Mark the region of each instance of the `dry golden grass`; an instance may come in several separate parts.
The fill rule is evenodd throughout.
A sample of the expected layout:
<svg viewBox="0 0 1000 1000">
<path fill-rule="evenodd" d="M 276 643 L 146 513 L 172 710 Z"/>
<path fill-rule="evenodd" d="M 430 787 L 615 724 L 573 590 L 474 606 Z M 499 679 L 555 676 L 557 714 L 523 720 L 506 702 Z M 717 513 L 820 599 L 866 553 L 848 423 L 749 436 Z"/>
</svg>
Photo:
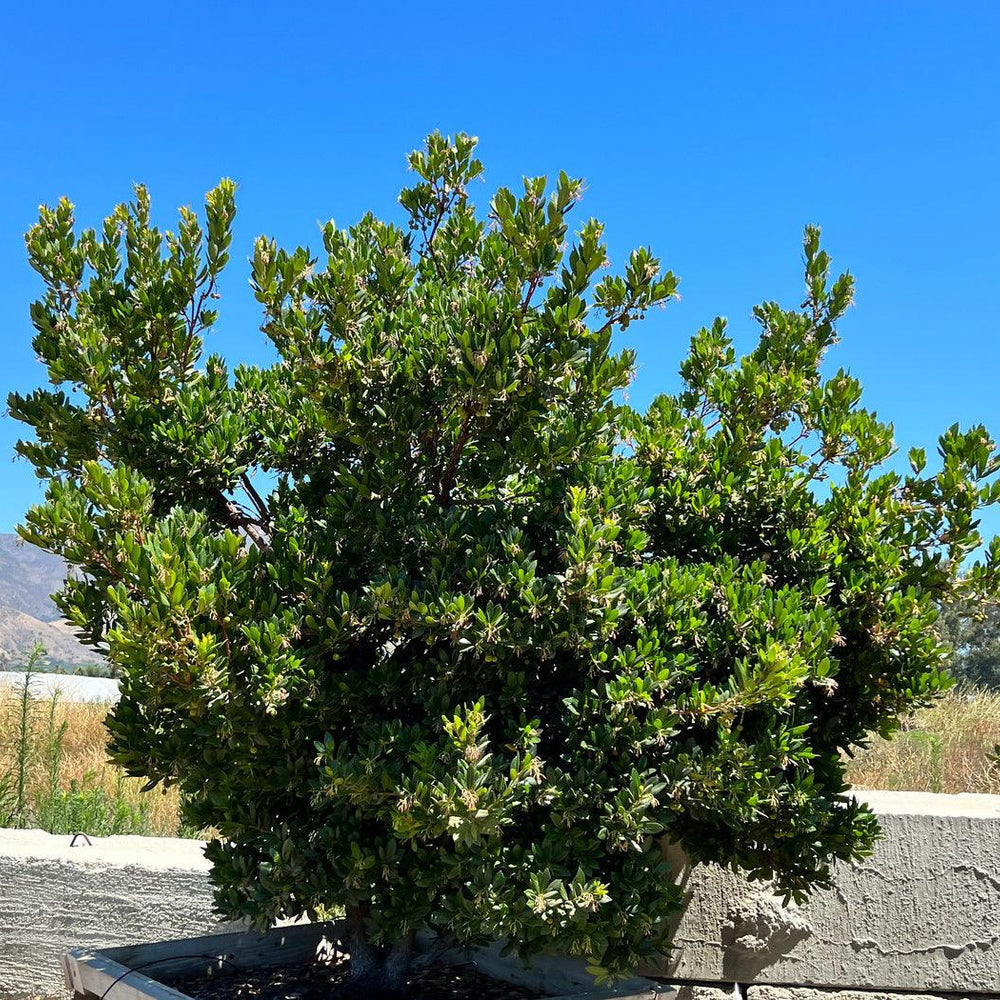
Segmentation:
<svg viewBox="0 0 1000 1000">
<path fill-rule="evenodd" d="M 903 729 L 890 740 L 874 739 L 869 749 L 860 753 L 849 765 L 847 775 L 849 782 L 857 788 L 942 792 L 946 793 L 973 792 L 1000 794 L 1000 769 L 995 750 L 1000 741 L 1000 692 L 951 690 L 930 708 L 918 711 L 904 722 Z"/>
<path fill-rule="evenodd" d="M 109 706 L 95 703 L 72 703 L 56 699 L 53 722 L 57 728 L 66 721 L 59 771 L 59 786 L 66 791 L 75 781 L 78 785 L 88 782 L 133 806 L 142 808 L 148 822 L 148 833 L 164 836 L 176 836 L 179 828 L 179 807 L 177 790 L 141 792 L 141 779 L 129 778 L 106 758 L 107 731 L 103 723 Z M 13 768 L 17 761 L 16 734 L 19 730 L 20 703 L 15 688 L 0 686 L 0 775 Z M 36 739 L 29 771 L 29 801 L 41 795 L 48 782 L 43 752 Z M 51 701 L 40 697 L 32 704 L 33 732 L 37 734 L 47 731 Z"/>
</svg>

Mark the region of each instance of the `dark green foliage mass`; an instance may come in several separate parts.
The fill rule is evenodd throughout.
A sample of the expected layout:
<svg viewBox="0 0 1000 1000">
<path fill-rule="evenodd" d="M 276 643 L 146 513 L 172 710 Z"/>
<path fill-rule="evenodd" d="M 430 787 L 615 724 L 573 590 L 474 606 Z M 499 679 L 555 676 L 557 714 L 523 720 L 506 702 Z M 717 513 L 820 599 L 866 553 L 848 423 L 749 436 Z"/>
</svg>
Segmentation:
<svg viewBox="0 0 1000 1000">
<path fill-rule="evenodd" d="M 204 223 L 186 208 L 174 233 L 154 228 L 144 188 L 95 232 L 76 233 L 70 203 L 44 210 L 26 242 L 46 295 L 32 307 L 36 348 L 54 387 L 10 398 L 10 410 L 36 433 L 17 447 L 48 483 L 47 501 L 29 512 L 21 534 L 82 570 L 57 599 L 64 614 L 122 675 L 122 699 L 110 718 L 113 757 L 132 773 L 183 786 L 188 823 L 220 831 L 210 850 L 221 909 L 260 921 L 346 907 L 359 969 L 404 965 L 411 933 L 428 927 L 461 942 L 507 937 L 523 953 L 549 948 L 586 956 L 597 971 L 617 973 L 668 946 L 666 920 L 680 902 L 660 856 L 660 837 L 677 839 L 696 860 L 738 865 L 796 897 L 828 880 L 830 860 L 863 856 L 878 832 L 874 818 L 845 794 L 842 755 L 938 692 L 947 651 L 934 632 L 938 602 L 996 597 L 998 544 L 961 579 L 956 569 L 979 544 L 977 508 L 997 500 L 998 450 L 982 426 L 942 435 L 936 472 L 914 451 L 911 473 L 894 472 L 892 428 L 860 405 L 861 387 L 846 371 L 824 376 L 820 365 L 853 294 L 850 276 L 833 277 L 816 229 L 805 231 L 805 300 L 800 308 L 759 305 L 760 343 L 738 360 L 722 319 L 695 335 L 681 367 L 684 388 L 638 413 L 620 402 L 636 361 L 620 332 L 675 295 L 678 282 L 647 249 L 633 252 L 621 275 L 609 273 L 600 223 L 586 219 L 570 234 L 583 184 L 568 177 L 527 179 L 520 194 L 502 189 L 477 213 L 467 190 L 482 171 L 472 138 L 434 135 L 408 159 L 417 182 L 401 194 L 403 227 L 366 216 L 349 230 L 323 226 L 321 255 L 257 240 L 251 277 L 277 363 L 228 371 L 221 357 L 202 357 L 202 337 L 215 322 L 216 280 L 228 261 L 235 186 L 226 180 L 206 197 Z"/>
</svg>

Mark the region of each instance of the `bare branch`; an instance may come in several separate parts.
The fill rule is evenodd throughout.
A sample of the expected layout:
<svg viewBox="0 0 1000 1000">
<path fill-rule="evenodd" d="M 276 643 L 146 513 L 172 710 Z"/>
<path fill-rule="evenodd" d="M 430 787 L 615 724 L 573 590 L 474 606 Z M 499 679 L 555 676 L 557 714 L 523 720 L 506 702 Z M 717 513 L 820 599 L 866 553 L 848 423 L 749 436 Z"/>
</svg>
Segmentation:
<svg viewBox="0 0 1000 1000">
<path fill-rule="evenodd" d="M 470 436 L 471 430 L 472 412 L 466 412 L 459 433 L 456 443 L 452 450 L 449 460 L 442 474 L 439 484 L 438 499 L 442 506 L 446 506 L 450 502 L 451 492 L 454 486 L 457 469 L 459 461 Z"/>
<path fill-rule="evenodd" d="M 270 514 L 265 501 L 261 497 L 253 485 L 248 475 L 244 472 L 240 477 L 241 484 L 257 511 L 263 526 L 270 526 Z"/>
</svg>

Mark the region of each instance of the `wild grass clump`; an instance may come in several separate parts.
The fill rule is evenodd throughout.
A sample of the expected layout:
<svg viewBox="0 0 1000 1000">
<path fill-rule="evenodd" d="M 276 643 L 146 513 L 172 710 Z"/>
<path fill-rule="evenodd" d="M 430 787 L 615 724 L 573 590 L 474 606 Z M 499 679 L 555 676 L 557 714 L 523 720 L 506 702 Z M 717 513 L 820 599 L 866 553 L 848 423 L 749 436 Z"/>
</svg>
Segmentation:
<svg viewBox="0 0 1000 1000">
<path fill-rule="evenodd" d="M 868 789 L 909 790 L 950 793 L 969 792 L 1000 794 L 1000 762 L 997 751 L 1000 740 L 1000 691 L 965 687 L 949 691 L 930 708 L 919 710 L 904 720 L 902 729 L 890 740 L 874 739 L 868 749 L 860 753 L 848 766 L 846 778 L 854 787 Z"/>
<path fill-rule="evenodd" d="M 142 781 L 128 777 L 106 759 L 107 732 L 104 725 L 108 704 L 66 702 L 56 693 L 42 699 L 33 693 L 31 681 L 38 656 L 33 655 L 22 680 L 15 687 L 0 687 L 0 827 L 39 828 L 58 834 L 80 832 L 96 836 L 127 834 L 173 836 L 194 834 L 180 825 L 177 790 L 142 792 Z"/>
</svg>

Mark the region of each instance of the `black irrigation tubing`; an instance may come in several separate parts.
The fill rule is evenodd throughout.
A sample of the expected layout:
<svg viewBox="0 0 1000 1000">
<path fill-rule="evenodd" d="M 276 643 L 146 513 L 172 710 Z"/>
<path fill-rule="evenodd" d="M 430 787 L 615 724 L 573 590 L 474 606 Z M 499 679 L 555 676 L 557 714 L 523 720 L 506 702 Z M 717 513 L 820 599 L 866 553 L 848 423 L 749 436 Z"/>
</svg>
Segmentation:
<svg viewBox="0 0 1000 1000">
<path fill-rule="evenodd" d="M 133 972 L 137 972 L 154 965 L 186 959 L 197 958 L 208 959 L 212 961 L 224 963 L 231 966 L 237 971 L 245 971 L 227 957 L 215 954 L 203 953 L 194 953 L 192 954 L 175 955 L 145 962 L 128 969 L 113 980 L 101 995 L 99 1000 L 106 1000 L 111 989 Z"/>
</svg>

